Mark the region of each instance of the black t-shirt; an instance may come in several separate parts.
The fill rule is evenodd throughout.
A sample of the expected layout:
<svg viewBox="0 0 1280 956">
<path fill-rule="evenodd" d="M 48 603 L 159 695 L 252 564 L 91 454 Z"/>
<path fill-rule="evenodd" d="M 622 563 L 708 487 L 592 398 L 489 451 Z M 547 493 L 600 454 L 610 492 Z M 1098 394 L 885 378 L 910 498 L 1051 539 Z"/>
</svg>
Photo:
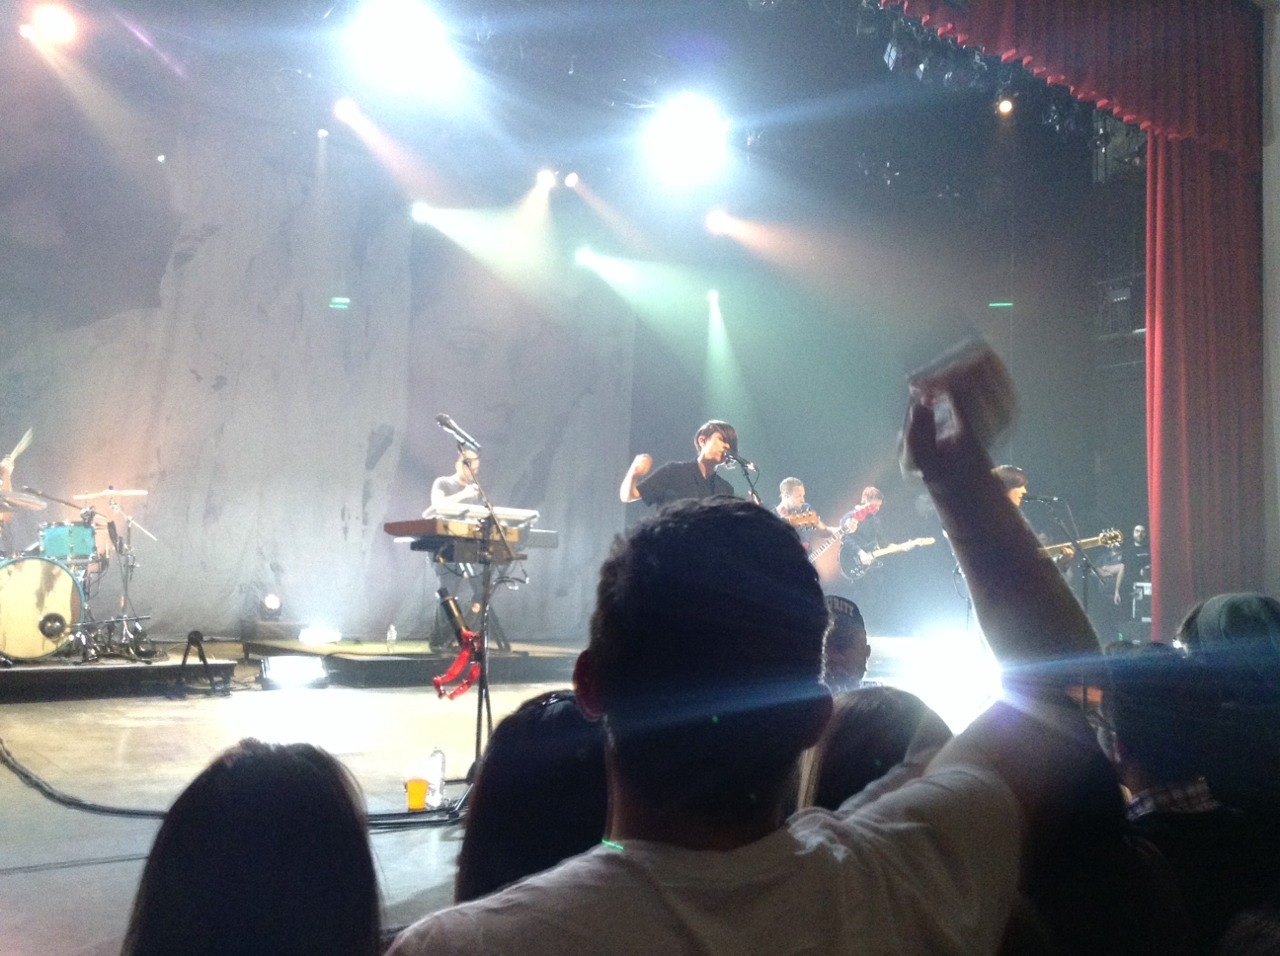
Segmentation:
<svg viewBox="0 0 1280 956">
<path fill-rule="evenodd" d="M 733 486 L 713 471 L 708 479 L 703 476 L 697 460 L 685 462 L 670 462 L 661 466 L 637 483 L 637 490 L 642 500 L 648 505 L 658 507 L 677 500 L 706 498 L 716 495 L 734 495 Z"/>
</svg>

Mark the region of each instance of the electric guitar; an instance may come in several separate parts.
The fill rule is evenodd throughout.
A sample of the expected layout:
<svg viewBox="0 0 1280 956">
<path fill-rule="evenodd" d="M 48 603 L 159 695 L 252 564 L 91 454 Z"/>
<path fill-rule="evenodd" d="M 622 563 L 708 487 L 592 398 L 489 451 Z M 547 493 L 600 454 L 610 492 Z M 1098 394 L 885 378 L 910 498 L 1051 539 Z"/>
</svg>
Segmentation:
<svg viewBox="0 0 1280 956">
<path fill-rule="evenodd" d="M 886 555 L 910 551 L 918 547 L 930 546 L 936 543 L 936 539 L 932 537 L 920 537 L 874 549 L 868 553 L 873 560 L 864 564 L 860 556 L 855 551 L 847 562 L 842 560 L 842 570 L 847 578 L 855 580 L 860 578 L 873 568 L 879 566 L 879 559 Z"/>
<path fill-rule="evenodd" d="M 1123 533 L 1114 529 L 1109 529 L 1094 537 L 1082 539 L 1078 542 L 1082 549 L 1090 549 L 1100 547 L 1112 547 L 1123 543 Z M 1040 554 L 1050 557 L 1055 558 L 1075 549 L 1075 545 L 1070 542 L 1040 547 Z"/>
<path fill-rule="evenodd" d="M 832 535 L 812 548 L 809 553 L 808 558 L 811 563 L 815 563 L 817 559 L 834 545 L 840 542 L 844 536 L 854 532 L 862 520 L 878 511 L 883 502 L 875 501 L 856 507 Z"/>
</svg>

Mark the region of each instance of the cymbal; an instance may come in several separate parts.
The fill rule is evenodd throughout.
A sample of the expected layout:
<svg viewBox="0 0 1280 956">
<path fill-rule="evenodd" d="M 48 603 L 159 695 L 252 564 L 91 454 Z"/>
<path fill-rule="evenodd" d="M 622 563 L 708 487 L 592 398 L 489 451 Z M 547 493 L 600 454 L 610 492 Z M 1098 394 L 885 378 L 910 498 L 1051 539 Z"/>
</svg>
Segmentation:
<svg viewBox="0 0 1280 956">
<path fill-rule="evenodd" d="M 33 495 L 20 492 L 5 492 L 0 494 L 0 509 L 11 511 L 18 509 L 31 510 L 42 510 L 47 507 L 47 503 L 41 499 Z"/>
<path fill-rule="evenodd" d="M 149 491 L 136 489 L 114 489 L 109 487 L 103 491 L 73 495 L 72 499 L 77 501 L 90 500 L 100 498 L 129 497 L 146 496 Z"/>
</svg>

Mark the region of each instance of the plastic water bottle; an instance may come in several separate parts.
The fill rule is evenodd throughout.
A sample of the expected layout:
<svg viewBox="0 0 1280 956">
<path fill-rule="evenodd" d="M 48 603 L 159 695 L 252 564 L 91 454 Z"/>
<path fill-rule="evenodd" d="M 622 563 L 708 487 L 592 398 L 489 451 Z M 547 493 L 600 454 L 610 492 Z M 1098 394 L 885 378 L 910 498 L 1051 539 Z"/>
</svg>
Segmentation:
<svg viewBox="0 0 1280 956">
<path fill-rule="evenodd" d="M 438 809 L 444 805 L 445 801 L 444 791 L 445 781 L 445 754 L 439 747 L 435 747 L 430 754 L 427 761 L 426 777 L 428 785 L 427 798 L 427 809 Z"/>
<path fill-rule="evenodd" d="M 392 623 L 388 628 L 386 634 L 386 649 L 388 654 L 393 653 L 398 636 L 396 626 Z"/>
</svg>

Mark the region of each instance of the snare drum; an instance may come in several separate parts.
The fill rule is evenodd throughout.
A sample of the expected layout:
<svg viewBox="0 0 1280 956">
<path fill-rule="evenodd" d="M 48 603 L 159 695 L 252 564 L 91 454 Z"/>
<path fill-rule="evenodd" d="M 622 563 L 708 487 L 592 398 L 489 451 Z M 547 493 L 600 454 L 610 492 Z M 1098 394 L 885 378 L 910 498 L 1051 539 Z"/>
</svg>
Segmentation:
<svg viewBox="0 0 1280 956">
<path fill-rule="evenodd" d="M 82 589 L 72 572 L 60 562 L 44 557 L 24 557 L 0 562 L 0 653 L 15 659 L 32 659 L 52 654 L 70 638 L 72 627 L 80 622 L 85 601 Z"/>
<path fill-rule="evenodd" d="M 93 559 L 96 553 L 94 530 L 91 526 L 81 523 L 61 523 L 43 526 L 40 533 L 40 548 L 42 556 L 70 563 L 86 562 Z"/>
</svg>

